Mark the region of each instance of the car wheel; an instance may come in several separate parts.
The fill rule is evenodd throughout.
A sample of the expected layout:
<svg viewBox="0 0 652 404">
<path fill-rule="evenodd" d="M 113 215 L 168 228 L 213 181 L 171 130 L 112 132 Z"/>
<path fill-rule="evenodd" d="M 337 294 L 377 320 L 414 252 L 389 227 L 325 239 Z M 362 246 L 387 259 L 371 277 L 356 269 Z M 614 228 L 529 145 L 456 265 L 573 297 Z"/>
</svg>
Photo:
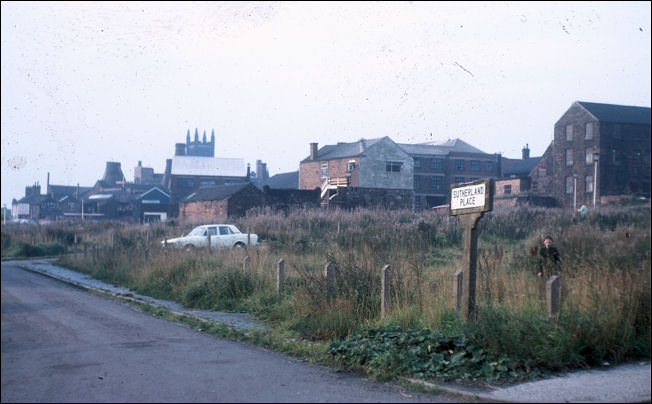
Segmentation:
<svg viewBox="0 0 652 404">
<path fill-rule="evenodd" d="M 185 251 L 190 252 L 194 251 L 195 247 L 194 245 L 190 244 L 189 244 L 184 247 Z"/>
<path fill-rule="evenodd" d="M 239 242 L 235 244 L 234 247 L 234 248 L 239 249 L 244 248 L 244 244 L 240 242 Z"/>
</svg>

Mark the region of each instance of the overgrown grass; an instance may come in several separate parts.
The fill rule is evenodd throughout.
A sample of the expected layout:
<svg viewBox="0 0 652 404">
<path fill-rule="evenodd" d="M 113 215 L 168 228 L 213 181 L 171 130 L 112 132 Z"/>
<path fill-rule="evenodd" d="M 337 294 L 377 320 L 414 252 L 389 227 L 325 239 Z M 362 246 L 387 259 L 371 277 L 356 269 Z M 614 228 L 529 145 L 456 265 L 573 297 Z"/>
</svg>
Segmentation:
<svg viewBox="0 0 652 404">
<path fill-rule="evenodd" d="M 364 369 L 373 377 L 386 378 L 402 375 L 427 378 L 508 381 L 530 378 L 556 371 L 650 357 L 650 202 L 642 205 L 600 207 L 581 219 L 562 209 L 519 208 L 489 212 L 480 222 L 477 283 L 478 316 L 476 322 L 461 322 L 453 301 L 453 273 L 461 266 L 463 233 L 457 218 L 426 212 L 374 210 L 294 210 L 287 214 L 256 210 L 234 222 L 243 232 L 248 228 L 259 235 L 263 246 L 240 251 L 234 250 L 162 251 L 160 240 L 187 232 L 194 225 L 171 223 L 145 228 L 114 224 L 61 225 L 61 230 L 37 229 L 36 235 L 21 229 L 2 228 L 3 258 L 21 242 L 57 242 L 78 253 L 61 259 L 62 264 L 143 294 L 180 302 L 189 307 L 249 312 L 288 337 L 283 341 L 305 341 L 330 346 L 331 359 L 342 365 Z M 548 320 L 535 273 L 535 258 L 544 234 L 551 234 L 561 252 L 563 268 L 561 314 L 557 321 Z M 390 314 L 385 318 L 380 317 L 381 268 L 390 264 L 391 284 Z M 286 285 L 279 295 L 276 290 L 276 266 L 281 257 L 285 262 Z M 327 284 L 324 275 L 326 262 L 334 269 L 333 284 Z M 243 269 L 244 256 L 250 256 L 251 268 Z M 271 345 L 269 334 L 258 342 Z M 73 232 L 73 245 L 65 244 Z"/>
</svg>

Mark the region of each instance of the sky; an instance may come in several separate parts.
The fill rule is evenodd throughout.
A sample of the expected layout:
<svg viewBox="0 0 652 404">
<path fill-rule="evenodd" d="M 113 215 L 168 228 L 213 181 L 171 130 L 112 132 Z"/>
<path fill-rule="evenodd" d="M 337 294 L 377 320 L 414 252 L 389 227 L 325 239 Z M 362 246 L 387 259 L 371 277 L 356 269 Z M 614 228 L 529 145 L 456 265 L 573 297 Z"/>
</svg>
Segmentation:
<svg viewBox="0 0 652 404">
<path fill-rule="evenodd" d="M 39 182 L 43 194 L 50 174 L 50 184 L 92 186 L 103 176 L 107 161 L 120 162 L 127 181 L 131 181 L 138 162 L 162 174 L 166 160 L 173 157 L 176 143 L 185 142 L 187 131 L 216 135 L 215 157 L 241 158 L 255 170 L 256 159 L 266 162 L 270 175 L 298 170 L 300 161 L 309 155 L 309 143 L 316 142 L 319 146 L 388 136 L 397 143 L 419 143 L 459 138 L 487 153 L 500 153 L 507 158 L 520 158 L 523 146 L 529 145 L 531 156 L 541 156 L 552 140 L 555 123 L 575 101 L 582 101 L 651 107 L 651 2 L 176 2 L 1 2 L 1 182 L 3 207 L 24 196 L 25 187 Z"/>
</svg>

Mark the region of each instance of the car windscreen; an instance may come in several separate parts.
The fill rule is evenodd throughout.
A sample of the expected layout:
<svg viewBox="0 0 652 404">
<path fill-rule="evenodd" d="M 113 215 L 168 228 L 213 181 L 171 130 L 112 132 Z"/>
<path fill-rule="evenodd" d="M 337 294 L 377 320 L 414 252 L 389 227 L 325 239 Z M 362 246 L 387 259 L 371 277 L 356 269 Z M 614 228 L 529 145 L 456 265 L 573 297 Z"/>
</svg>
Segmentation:
<svg viewBox="0 0 652 404">
<path fill-rule="evenodd" d="M 206 231 L 206 228 L 202 227 L 196 227 L 187 235 L 190 236 L 200 236 L 205 235 Z"/>
</svg>

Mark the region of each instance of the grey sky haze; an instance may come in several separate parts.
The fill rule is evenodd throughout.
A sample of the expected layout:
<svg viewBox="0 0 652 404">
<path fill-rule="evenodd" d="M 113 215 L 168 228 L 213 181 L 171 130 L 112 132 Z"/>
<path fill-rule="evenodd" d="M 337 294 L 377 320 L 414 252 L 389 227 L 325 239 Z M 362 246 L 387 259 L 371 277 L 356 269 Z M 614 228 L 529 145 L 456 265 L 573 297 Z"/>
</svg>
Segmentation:
<svg viewBox="0 0 652 404">
<path fill-rule="evenodd" d="M 25 186 L 40 182 L 44 194 L 48 171 L 51 184 L 91 186 L 103 175 L 107 160 L 120 162 L 127 180 L 133 181 L 133 168 L 139 163 L 163 173 L 166 159 L 173 156 L 175 143 L 184 142 L 187 130 L 216 134 L 215 157 L 239 157 L 254 168 L 257 158 L 267 163 L 271 175 L 299 169 L 299 161 L 308 156 L 310 141 L 324 145 L 387 136 L 400 143 L 415 143 L 458 138 L 486 152 L 517 159 L 527 143 L 533 156 L 541 156 L 552 139 L 554 124 L 575 100 L 650 107 L 651 69 L 650 2 L 185 2 L 2 2 L 2 73 L 1 77 L 2 203 L 10 207 L 12 198 L 21 199 Z"/>
</svg>

